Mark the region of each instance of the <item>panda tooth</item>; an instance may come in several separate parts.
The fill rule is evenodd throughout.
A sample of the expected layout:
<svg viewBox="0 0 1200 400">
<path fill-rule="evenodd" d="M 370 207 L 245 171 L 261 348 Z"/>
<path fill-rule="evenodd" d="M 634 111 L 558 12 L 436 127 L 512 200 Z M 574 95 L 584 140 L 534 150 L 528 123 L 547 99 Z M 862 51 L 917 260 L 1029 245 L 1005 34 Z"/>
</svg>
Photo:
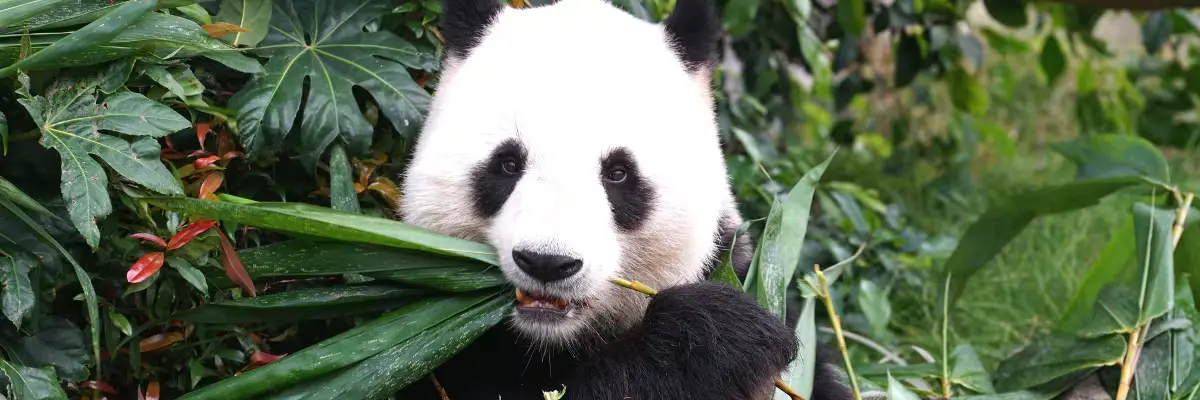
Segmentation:
<svg viewBox="0 0 1200 400">
<path fill-rule="evenodd" d="M 526 293 L 520 289 L 516 289 L 515 293 L 517 302 L 520 304 L 524 305 L 535 302 L 533 298 Z"/>
</svg>

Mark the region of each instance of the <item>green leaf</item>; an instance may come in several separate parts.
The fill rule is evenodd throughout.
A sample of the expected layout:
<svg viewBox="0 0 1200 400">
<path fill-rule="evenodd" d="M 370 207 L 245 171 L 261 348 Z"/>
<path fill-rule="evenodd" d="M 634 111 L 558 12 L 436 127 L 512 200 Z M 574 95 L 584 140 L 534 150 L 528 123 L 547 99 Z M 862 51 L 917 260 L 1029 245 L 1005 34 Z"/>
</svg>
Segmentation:
<svg viewBox="0 0 1200 400">
<path fill-rule="evenodd" d="M 1200 298 L 1200 209 L 1194 207 L 1189 211 L 1187 219 L 1183 226 L 1183 232 L 1178 243 L 1175 248 L 1174 257 L 1175 272 L 1178 278 L 1182 278 L 1186 276 L 1195 298 Z"/>
<path fill-rule="evenodd" d="M 266 38 L 272 18 L 272 0 L 223 0 L 215 20 L 219 22 L 226 22 L 249 30 L 249 32 L 236 32 L 219 38 L 235 47 L 254 46 Z"/>
<path fill-rule="evenodd" d="M 0 28 L 5 28 L 13 26 L 53 8 L 59 7 L 71 1 L 65 0 L 0 0 Z"/>
<path fill-rule="evenodd" d="M 183 258 L 172 256 L 168 256 L 164 259 L 168 265 L 175 270 L 192 286 L 206 295 L 208 295 L 208 285 L 205 277 L 203 273 L 192 265 L 190 262 Z"/>
<path fill-rule="evenodd" d="M 876 338 L 884 338 L 888 336 L 887 325 L 889 324 L 891 315 L 891 307 L 887 297 L 886 291 L 870 280 L 861 280 L 859 284 L 858 304 L 871 329 L 871 337 Z"/>
<path fill-rule="evenodd" d="M 97 380 L 101 379 L 101 368 L 98 363 L 100 359 L 100 347 L 99 340 L 100 322 L 98 302 L 90 277 L 68 251 L 48 233 L 42 225 L 38 224 L 13 203 L 0 196 L 0 205 L 7 209 L 38 234 L 39 238 L 44 244 L 54 247 L 62 258 L 70 262 L 75 271 L 76 279 L 80 284 L 86 305 L 91 334 L 91 347 L 93 351 L 93 362 L 97 363 L 95 376 Z"/>
<path fill-rule="evenodd" d="M 57 216 L 44 207 L 41 203 L 26 194 L 6 179 L 0 176 L 0 197 L 8 200 L 24 208 L 40 213 L 40 214 L 57 218 Z"/>
<path fill-rule="evenodd" d="M 45 97 L 37 96 L 20 100 L 41 129 L 42 137 L 39 141 L 45 148 L 53 148 L 60 153 L 62 169 L 61 187 L 72 221 L 91 247 L 96 248 L 99 240 L 97 220 L 113 211 L 107 190 L 108 179 L 102 167 L 92 156 L 97 156 L 121 175 L 156 192 L 166 194 L 183 194 L 178 182 L 159 159 L 160 147 L 155 139 L 189 127 L 188 121 L 166 106 L 133 92 L 120 92 L 108 97 L 98 105 L 94 94 L 96 81 L 80 82 L 69 79 L 59 79 L 49 88 Z M 116 135 L 102 134 L 101 130 L 121 133 L 137 137 L 132 143 Z"/>
<path fill-rule="evenodd" d="M 799 354 L 788 366 L 782 375 L 781 380 L 786 383 L 804 399 L 810 399 L 812 394 L 816 367 L 816 349 L 819 344 L 816 337 L 815 308 L 818 298 L 814 296 L 804 298 L 801 310 L 795 329 L 795 334 L 799 344 Z M 791 400 L 790 396 L 780 391 L 775 391 L 774 400 Z"/>
<path fill-rule="evenodd" d="M 2 148 L 2 152 L 0 155 L 7 155 L 8 144 L 9 128 L 6 116 L 3 112 L 0 112 L 0 148 Z"/>
<path fill-rule="evenodd" d="M 51 8 L 24 21 L 18 25 L 6 29 L 0 26 L 0 33 L 6 33 L 19 32 L 24 30 L 37 31 L 87 24 L 105 16 L 114 10 L 131 2 L 130 0 L 73 0 L 66 4 Z M 194 0 L 158 0 L 155 8 L 171 8 L 194 3 Z"/>
<path fill-rule="evenodd" d="M 66 319 L 54 316 L 42 318 L 34 335 L 20 338 L 5 338 L 2 344 L 13 362 L 30 367 L 38 367 L 53 366 L 59 376 L 74 382 L 82 381 L 88 377 L 86 363 L 88 355 L 82 333 L 76 326 Z"/>
<path fill-rule="evenodd" d="M 956 346 L 951 356 L 953 368 L 950 374 L 951 381 L 978 393 L 986 393 L 990 394 L 995 393 L 991 378 L 973 347 L 967 344 L 961 344 Z"/>
<path fill-rule="evenodd" d="M 181 7 L 177 7 L 176 10 L 202 24 L 212 24 L 212 19 L 208 12 L 199 4 L 191 4 Z"/>
<path fill-rule="evenodd" d="M 748 229 L 752 221 L 743 221 L 735 231 L 732 242 L 722 258 L 721 264 L 711 275 L 711 280 L 728 284 L 740 290 L 744 289 L 743 285 L 737 275 L 732 263 L 733 259 L 733 249 L 736 249 L 737 240 L 742 237 Z"/>
<path fill-rule="evenodd" d="M 355 213 L 360 213 L 360 206 L 354 184 L 354 177 L 352 173 L 352 167 L 346 154 L 345 149 L 339 142 L 332 146 L 329 163 L 330 167 L 330 181 L 331 203 L 332 208 L 343 211 Z"/>
<path fill-rule="evenodd" d="M 202 94 L 205 88 L 201 82 L 195 77 L 190 68 L 185 65 L 180 65 L 169 68 L 161 65 L 146 65 L 143 69 L 143 73 L 157 83 L 165 88 L 172 94 L 181 100 L 185 100 L 198 95 Z"/>
<path fill-rule="evenodd" d="M 973 76 L 962 67 L 953 69 L 948 73 L 947 82 L 950 88 L 951 99 L 955 107 L 974 116 L 981 116 L 985 114 L 989 106 L 989 98 L 986 88 Z"/>
<path fill-rule="evenodd" d="M 326 319 L 382 310 L 411 302 L 426 293 L 423 289 L 401 288 L 385 285 L 363 285 L 357 286 L 328 287 L 299 289 L 285 292 L 236 300 L 210 303 L 178 314 L 175 318 L 201 323 L 226 324 L 237 324 L 251 322 L 269 322 L 276 323 L 315 319 Z"/>
<path fill-rule="evenodd" d="M 1039 58 L 1039 63 L 1043 72 L 1046 76 L 1049 84 L 1053 85 L 1066 72 L 1067 62 L 1066 55 L 1059 40 L 1055 35 L 1051 34 L 1045 40 Z"/>
<path fill-rule="evenodd" d="M 1017 28 L 1023 27 L 1029 22 L 1026 13 L 1026 0 L 984 0 L 983 3 L 988 13 L 992 18 L 1001 23 L 1010 27 Z"/>
<path fill-rule="evenodd" d="M 943 274 L 952 274 L 949 290 L 943 296 L 949 296 L 949 304 L 953 304 L 961 294 L 971 276 L 982 268 L 1028 225 L 1037 217 L 1081 209 L 1097 204 L 1103 198 L 1119 190 L 1137 185 L 1152 183 L 1140 177 L 1110 177 L 1106 178 L 1081 180 L 1044 187 L 1013 196 L 999 205 L 991 207 L 969 226 L 943 268 Z"/>
<path fill-rule="evenodd" d="M 169 210 L 189 215 L 222 220 L 266 229 L 338 240 L 372 244 L 424 251 L 473 259 L 493 265 L 499 265 L 495 249 L 488 245 L 440 234 L 426 229 L 396 221 L 377 217 L 348 213 L 302 203 L 272 203 L 236 204 L 188 198 L 156 197 L 145 199 L 151 204 Z"/>
<path fill-rule="evenodd" d="M 888 376 L 887 395 L 887 400 L 920 400 L 920 398 L 889 374 Z"/>
<path fill-rule="evenodd" d="M 254 60 L 239 54 L 222 41 L 210 37 L 196 22 L 186 18 L 152 11 L 136 19 L 133 24 L 102 45 L 85 48 L 47 60 L 50 64 L 45 68 L 59 68 L 85 66 L 141 55 L 151 59 L 183 58 L 198 53 L 208 56 L 212 53 L 224 53 L 217 61 L 227 64 L 234 62 L 241 64 L 258 63 Z M 17 62 L 20 42 L 17 38 L 0 38 L 0 65 Z M 73 33 L 42 33 L 31 37 L 31 50 L 37 52 L 43 51 Z M 240 70 L 253 67 L 243 66 Z"/>
<path fill-rule="evenodd" d="M 274 3 L 271 19 L 272 30 L 260 45 L 260 55 L 270 57 L 265 74 L 256 77 L 230 99 L 230 106 L 238 111 L 239 138 L 251 161 L 273 153 L 283 142 L 297 116 L 301 113 L 298 150 L 302 162 L 311 169 L 330 143 L 337 139 L 344 141 L 350 154 L 365 154 L 369 150 L 373 128 L 363 115 L 352 92 L 354 86 L 365 89 L 398 133 L 409 134 L 416 132 L 430 101 L 430 95 L 414 82 L 406 66 L 421 69 L 432 69 L 436 62 L 433 55 L 423 53 L 388 30 L 367 30 L 368 25 L 400 4 L 400 0 L 359 0 L 337 1 L 298 0 Z M 302 92 L 306 78 L 310 82 L 307 96 Z M 302 97 L 306 97 L 305 110 L 299 110 Z"/>
<path fill-rule="evenodd" d="M 1161 182 L 1170 182 L 1168 163 L 1162 154 L 1152 143 L 1138 136 L 1114 134 L 1079 136 L 1069 141 L 1051 144 L 1052 148 L 1074 163 L 1078 167 L 1076 179 L 1102 178 L 1116 176 L 1141 176 Z"/>
<path fill-rule="evenodd" d="M 1147 53 L 1152 55 L 1157 53 L 1166 42 L 1173 32 L 1171 10 L 1159 10 L 1150 13 L 1142 25 L 1142 39 Z"/>
<path fill-rule="evenodd" d="M 1005 128 L 986 118 L 980 117 L 970 117 L 970 123 L 979 135 L 998 152 L 1007 157 L 1014 157 L 1016 154 L 1016 143 Z"/>
<path fill-rule="evenodd" d="M 449 319 L 406 340 L 402 343 L 383 351 L 336 375 L 318 390 L 305 396 L 306 400 L 339 399 L 367 399 L 384 398 L 415 381 L 426 376 L 436 367 L 463 349 L 488 329 L 498 324 L 512 309 L 513 302 L 506 292 L 494 296 L 487 301 Z"/>
<path fill-rule="evenodd" d="M 1065 335 L 1046 335 L 1037 339 L 1017 353 L 1001 362 L 995 373 L 996 390 L 1007 392 L 1031 388 L 1077 372 L 1092 368 L 1117 364 L 1124 357 L 1126 342 L 1122 336 L 1112 335 L 1089 339 L 1079 339 Z"/>
<path fill-rule="evenodd" d="M 427 298 L 337 335 L 266 365 L 220 381 L 184 395 L 179 399 L 213 399 L 230 400 L 252 398 L 280 388 L 307 381 L 352 365 L 386 350 L 403 346 L 398 345 L 445 321 L 503 296 L 499 294 L 464 297 Z"/>
<path fill-rule="evenodd" d="M 112 308 L 108 308 L 108 314 L 109 318 L 118 329 L 127 336 L 132 336 L 132 326 L 130 322 L 124 315 Z"/>
<path fill-rule="evenodd" d="M 836 18 L 837 22 L 843 31 L 855 36 L 861 36 L 866 28 L 866 15 L 864 2 L 860 0 L 837 1 Z M 841 45 L 853 45 L 850 43 L 844 43 Z"/>
<path fill-rule="evenodd" d="M 0 294 L 0 304 L 4 315 L 19 329 L 22 325 L 22 321 L 33 308 L 36 297 L 28 274 L 37 266 L 37 260 L 25 251 L 15 251 L 5 250 L 7 255 L 0 254 Z"/>
<path fill-rule="evenodd" d="M 51 367 L 32 368 L 19 365 L 14 365 L 0 358 L 0 368 L 7 377 L 10 384 L 7 394 L 12 395 L 14 400 L 68 400 L 67 395 L 62 389 L 57 375 Z"/>
<path fill-rule="evenodd" d="M 755 256 L 757 267 L 755 272 L 757 276 L 753 281 L 747 280 L 752 285 L 747 292 L 751 294 L 771 313 L 782 319 L 786 317 L 786 289 L 796 270 L 807 229 L 812 200 L 821 177 L 836 154 L 836 150 L 822 162 L 808 171 L 783 198 L 774 203 L 767 219 L 758 252 Z"/>
<path fill-rule="evenodd" d="M 1160 335 L 1145 342 L 1138 357 L 1137 366 L 1129 398 L 1138 399 L 1171 399 L 1172 373 L 1174 359 L 1172 348 L 1174 339 L 1172 335 Z M 1189 351 L 1188 357 L 1195 356 Z"/>
<path fill-rule="evenodd" d="M 232 51 L 209 51 L 201 53 L 203 56 L 240 72 L 252 74 L 257 74 L 262 72 L 262 65 L 255 59 L 245 56 L 238 52 Z"/>
<path fill-rule="evenodd" d="M 99 76 L 99 87 L 102 92 L 106 94 L 111 94 L 123 89 L 131 74 L 137 60 L 132 57 L 118 59 L 107 64 Z"/>
<path fill-rule="evenodd" d="M 1130 275 L 1136 270 L 1136 249 L 1133 218 L 1129 217 L 1115 233 L 1096 258 L 1068 305 L 1056 328 L 1063 332 L 1082 332 L 1085 326 L 1093 319 L 1097 312 L 1098 297 L 1107 283 L 1115 281 L 1123 274 Z"/>
<path fill-rule="evenodd" d="M 905 87 L 912 83 L 924 65 L 925 59 L 924 51 L 915 35 L 904 34 L 900 39 L 896 51 L 896 62 L 893 80 L 895 87 Z"/>
<path fill-rule="evenodd" d="M 76 52 L 107 43 L 132 24 L 141 16 L 153 9 L 157 2 L 156 0 L 135 0 L 130 1 L 99 19 L 57 41 L 51 45 L 10 66 L 0 69 L 0 77 L 6 77 L 12 75 L 18 69 L 29 70 L 46 67 L 55 64 L 57 59 Z"/>
<path fill-rule="evenodd" d="M 442 291 L 465 292 L 507 285 L 507 281 L 497 268 L 486 263 L 455 257 L 450 257 L 418 251 L 368 244 L 330 241 L 315 242 L 307 240 L 295 240 L 241 250 L 237 252 L 250 276 L 264 278 L 294 276 L 336 276 L 353 273 Z"/>
</svg>

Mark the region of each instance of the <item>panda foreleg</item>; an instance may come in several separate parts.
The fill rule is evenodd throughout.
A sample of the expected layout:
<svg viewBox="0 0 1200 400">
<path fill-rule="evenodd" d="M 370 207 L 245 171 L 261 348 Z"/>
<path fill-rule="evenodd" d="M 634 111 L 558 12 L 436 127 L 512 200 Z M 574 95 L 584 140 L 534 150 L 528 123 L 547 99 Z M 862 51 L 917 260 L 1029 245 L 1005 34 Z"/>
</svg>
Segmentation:
<svg viewBox="0 0 1200 400">
<path fill-rule="evenodd" d="M 750 400 L 769 399 L 774 388 L 774 381 L 797 354 L 797 341 L 783 321 L 769 313 L 748 296 L 725 284 L 705 282 L 676 286 L 661 291 L 651 300 L 640 326 L 621 339 L 612 343 L 590 360 L 577 372 L 575 381 L 567 385 L 567 396 L 573 399 L 695 399 Z"/>
</svg>

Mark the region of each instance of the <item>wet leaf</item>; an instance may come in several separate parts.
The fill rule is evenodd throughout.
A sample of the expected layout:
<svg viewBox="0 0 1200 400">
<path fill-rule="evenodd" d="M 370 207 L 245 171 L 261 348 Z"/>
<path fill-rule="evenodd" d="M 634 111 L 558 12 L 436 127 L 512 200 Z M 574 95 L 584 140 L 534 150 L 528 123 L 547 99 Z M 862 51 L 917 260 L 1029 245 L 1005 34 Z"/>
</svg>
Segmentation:
<svg viewBox="0 0 1200 400">
<path fill-rule="evenodd" d="M 22 250 L 13 251 L 5 250 L 6 255 L 0 253 L 0 286 L 2 290 L 0 294 L 0 305 L 6 318 L 14 324 L 17 329 L 22 328 L 22 322 L 32 309 L 36 298 L 29 274 L 38 265 L 38 261 L 30 254 Z"/>
<path fill-rule="evenodd" d="M 46 11 L 70 2 L 67 0 L 0 0 L 0 28 L 5 28 L 14 26 Z"/>
<path fill-rule="evenodd" d="M 245 299 L 209 303 L 191 310 L 180 313 L 176 318 L 199 323 L 232 324 L 251 322 L 290 322 L 315 319 L 323 319 L 345 316 L 391 308 L 414 301 L 429 294 L 427 290 L 397 287 L 379 284 L 368 285 L 310 288 L 300 289 Z"/>
<path fill-rule="evenodd" d="M 155 139 L 189 127 L 188 121 L 166 106 L 133 92 L 117 92 L 97 104 L 94 82 L 82 82 L 60 78 L 52 84 L 46 95 L 19 99 L 41 129 L 43 147 L 56 149 L 60 154 L 62 171 L 61 188 L 72 221 L 91 247 L 95 248 L 99 241 L 98 219 L 111 213 L 112 207 L 107 190 L 108 178 L 103 168 L 92 156 L 98 157 L 122 176 L 158 193 L 167 194 L 183 194 L 179 184 L 159 159 L 160 148 Z M 135 137 L 132 142 L 115 135 L 101 133 L 102 129 Z"/>
<path fill-rule="evenodd" d="M 32 70 L 55 64 L 58 58 L 106 43 L 113 39 L 132 24 L 141 16 L 148 13 L 155 7 L 157 0 L 133 0 L 126 3 L 109 13 L 24 59 L 0 70 L 0 77 L 6 77 L 12 75 L 17 69 Z"/>
<path fill-rule="evenodd" d="M 151 252 L 145 254 L 141 257 L 131 266 L 127 272 L 127 281 L 130 283 L 140 283 L 156 273 L 163 265 L 165 253 L 161 252 Z"/>
<path fill-rule="evenodd" d="M 311 170 L 335 139 L 343 141 L 351 154 L 364 154 L 369 152 L 373 128 L 363 115 L 352 92 L 354 86 L 365 89 L 397 131 L 403 134 L 415 133 L 430 102 L 430 95 L 413 81 L 407 67 L 430 70 L 437 63 L 432 54 L 425 54 L 389 31 L 365 29 L 369 23 L 400 5 L 400 0 L 352 0 L 333 2 L 310 0 L 273 2 L 270 31 L 259 47 L 263 49 L 259 54 L 270 58 L 264 74 L 257 76 L 230 99 L 230 107 L 238 110 L 239 139 L 251 161 L 274 154 L 295 122 L 299 122 L 299 146 L 291 149 L 299 152 L 304 165 Z M 300 111 L 301 97 L 306 98 L 305 109 Z M 312 85 L 302 84 L 307 78 Z M 301 92 L 308 86 L 307 94 Z"/>
<path fill-rule="evenodd" d="M 235 35 L 222 37 L 222 40 L 236 47 L 249 46 L 255 46 L 265 38 L 269 30 L 273 12 L 272 1 L 268 0 L 223 0 L 215 20 L 236 25 L 245 29 L 236 33 Z"/>
</svg>

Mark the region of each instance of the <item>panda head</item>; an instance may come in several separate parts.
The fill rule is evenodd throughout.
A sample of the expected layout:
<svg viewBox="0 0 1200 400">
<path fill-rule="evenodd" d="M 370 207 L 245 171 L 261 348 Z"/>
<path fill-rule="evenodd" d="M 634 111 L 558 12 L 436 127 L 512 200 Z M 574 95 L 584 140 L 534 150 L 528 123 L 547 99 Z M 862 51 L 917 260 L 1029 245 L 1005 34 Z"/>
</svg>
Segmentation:
<svg viewBox="0 0 1200 400">
<path fill-rule="evenodd" d="M 442 30 L 446 45 L 442 76 L 404 181 L 401 215 L 406 222 L 445 234 L 492 244 L 498 251 L 503 273 L 517 289 L 518 306 L 510 321 L 516 330 L 542 346 L 571 346 L 631 328 L 640 318 L 647 297 L 609 282 L 616 276 L 661 288 L 700 280 L 717 253 L 715 240 L 722 226 L 738 223 L 722 155 L 709 85 L 719 26 L 710 0 L 677 0 L 673 14 L 660 25 L 640 20 L 602 0 L 565 0 L 539 8 L 513 9 L 492 0 L 445 0 Z"/>
</svg>

